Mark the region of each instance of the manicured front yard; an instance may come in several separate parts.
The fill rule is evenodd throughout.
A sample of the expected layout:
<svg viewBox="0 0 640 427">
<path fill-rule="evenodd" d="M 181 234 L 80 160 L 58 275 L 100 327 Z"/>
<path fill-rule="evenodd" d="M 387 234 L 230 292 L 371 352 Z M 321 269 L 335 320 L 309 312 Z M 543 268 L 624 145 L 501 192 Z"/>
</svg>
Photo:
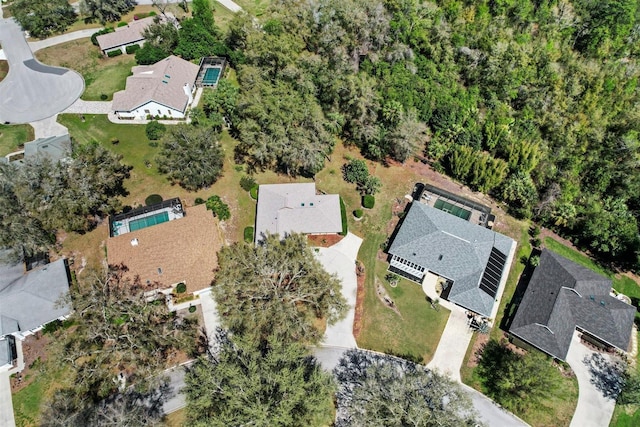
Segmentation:
<svg viewBox="0 0 640 427">
<path fill-rule="evenodd" d="M 29 124 L 13 125 L 6 125 L 0 124 L 0 156 L 4 156 L 10 153 L 20 149 L 22 145 L 26 142 L 32 141 L 35 137 L 33 128 Z"/>
<path fill-rule="evenodd" d="M 106 58 L 102 56 L 98 47 L 93 45 L 89 38 L 85 38 L 64 43 L 40 50 L 35 55 L 37 59 L 45 64 L 73 69 L 81 74 L 85 81 L 85 90 L 81 98 L 85 100 L 96 101 L 103 100 L 100 95 L 106 95 L 108 100 L 112 99 L 113 93 L 124 89 L 127 76 L 131 75 L 131 68 L 136 65 L 135 56 L 125 54 L 112 58 Z"/>
</svg>

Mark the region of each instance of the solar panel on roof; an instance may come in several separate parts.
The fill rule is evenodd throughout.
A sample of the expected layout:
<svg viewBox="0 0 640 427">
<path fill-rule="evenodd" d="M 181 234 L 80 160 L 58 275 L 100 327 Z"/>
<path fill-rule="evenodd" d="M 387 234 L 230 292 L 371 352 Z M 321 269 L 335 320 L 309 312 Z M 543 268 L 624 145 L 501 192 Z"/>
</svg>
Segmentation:
<svg viewBox="0 0 640 427">
<path fill-rule="evenodd" d="M 491 252 L 480 283 L 480 289 L 491 296 L 493 299 L 496 296 L 500 281 L 503 272 L 507 257 L 501 252 L 494 247 Z"/>
</svg>

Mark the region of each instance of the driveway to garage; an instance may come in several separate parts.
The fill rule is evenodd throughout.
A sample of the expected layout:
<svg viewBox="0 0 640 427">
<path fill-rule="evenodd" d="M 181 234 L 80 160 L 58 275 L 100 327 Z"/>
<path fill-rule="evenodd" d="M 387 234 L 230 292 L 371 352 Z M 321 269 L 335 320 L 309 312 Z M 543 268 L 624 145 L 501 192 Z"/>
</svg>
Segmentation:
<svg viewBox="0 0 640 427">
<path fill-rule="evenodd" d="M 590 368 L 588 364 L 584 362 L 585 357 L 590 359 L 595 352 L 591 350 L 581 343 L 577 330 L 573 335 L 572 340 L 566 360 L 569 364 L 576 375 L 578 382 L 579 389 L 578 402 L 570 427 L 605 427 L 609 425 L 615 406 L 615 400 L 605 397 L 592 381 L 593 377 Z M 610 360 L 607 354 L 603 356 L 608 360 Z"/>
<path fill-rule="evenodd" d="M 64 68 L 47 66 L 34 59 L 32 52 L 19 25 L 12 19 L 0 19 L 0 42 L 9 63 L 9 72 L 5 79 L 0 83 L 0 123 L 27 123 L 44 119 L 62 111 L 75 102 L 80 96 L 84 89 L 84 82 L 81 76 L 77 72 Z"/>
<path fill-rule="evenodd" d="M 345 318 L 333 325 L 328 325 L 322 342 L 321 346 L 344 348 L 344 349 L 357 347 L 356 341 L 353 332 L 353 326 L 355 315 L 355 310 L 357 291 L 356 260 L 358 251 L 363 240 L 352 233 L 348 233 L 346 237 L 336 244 L 328 248 L 318 248 L 317 257 L 323 266 L 329 273 L 337 275 L 342 284 L 342 294 L 346 300 L 348 305 L 348 310 Z"/>
</svg>

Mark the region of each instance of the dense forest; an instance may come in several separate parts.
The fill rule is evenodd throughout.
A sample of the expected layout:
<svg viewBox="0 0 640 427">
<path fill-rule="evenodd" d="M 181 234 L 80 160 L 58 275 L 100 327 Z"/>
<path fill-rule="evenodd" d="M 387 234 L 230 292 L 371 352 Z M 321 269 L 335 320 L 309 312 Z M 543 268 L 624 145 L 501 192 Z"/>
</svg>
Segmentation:
<svg viewBox="0 0 640 427">
<path fill-rule="evenodd" d="M 273 169 L 294 175 L 312 175 L 321 170 L 338 137 L 360 148 L 365 156 L 376 161 L 403 160 L 415 155 L 424 156 L 436 167 L 469 186 L 504 201 L 514 216 L 535 220 L 562 233 L 603 260 L 628 268 L 638 268 L 640 197 L 640 101 L 638 89 L 640 41 L 640 8 L 636 0 L 516 0 L 470 1 L 440 0 L 433 3 L 416 0 L 279 0 L 257 20 L 241 13 L 232 20 L 225 41 L 228 56 L 237 70 L 240 89 L 234 106 L 217 111 L 229 117 L 240 141 L 236 155 L 255 169 Z"/>
</svg>

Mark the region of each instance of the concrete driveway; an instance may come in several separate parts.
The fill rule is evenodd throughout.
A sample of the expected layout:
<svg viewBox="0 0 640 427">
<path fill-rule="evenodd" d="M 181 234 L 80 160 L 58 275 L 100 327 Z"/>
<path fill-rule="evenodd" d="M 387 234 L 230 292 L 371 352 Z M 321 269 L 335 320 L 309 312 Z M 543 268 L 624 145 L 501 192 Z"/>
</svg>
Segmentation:
<svg viewBox="0 0 640 427">
<path fill-rule="evenodd" d="M 609 425 L 615 406 L 615 400 L 605 397 L 592 381 L 592 374 L 589 365 L 584 362 L 586 356 L 590 358 L 595 352 L 591 350 L 581 343 L 577 330 L 572 337 L 572 342 L 567 357 L 567 361 L 576 375 L 579 388 L 578 403 L 570 425 L 572 427 L 605 427 Z M 609 360 L 608 355 L 603 355 Z"/>
<path fill-rule="evenodd" d="M 63 68 L 47 66 L 35 60 L 19 25 L 12 19 L 0 19 L 0 40 L 9 64 L 9 72 L 5 79 L 0 83 L 0 123 L 27 123 L 41 120 L 63 111 L 77 100 L 84 90 L 84 81 L 78 72 Z"/>
<path fill-rule="evenodd" d="M 328 325 L 321 346 L 344 348 L 353 348 L 357 347 L 356 341 L 353 332 L 353 325 L 355 314 L 355 310 L 357 290 L 356 261 L 357 255 L 362 239 L 349 232 L 346 237 L 336 244 L 328 248 L 318 248 L 317 257 L 323 266 L 329 273 L 334 274 L 342 281 L 342 294 L 347 301 L 349 307 L 345 318 L 333 325 Z"/>
<path fill-rule="evenodd" d="M 463 309 L 450 304 L 449 308 L 451 312 L 437 348 L 432 359 L 427 365 L 428 368 L 435 370 L 447 375 L 457 382 L 461 382 L 460 369 L 473 334 L 467 324 L 467 318 Z"/>
<path fill-rule="evenodd" d="M 14 413 L 12 403 L 12 398 L 10 382 L 10 374 L 7 370 L 0 372 L 0 426 L 13 427 L 15 424 Z"/>
</svg>

